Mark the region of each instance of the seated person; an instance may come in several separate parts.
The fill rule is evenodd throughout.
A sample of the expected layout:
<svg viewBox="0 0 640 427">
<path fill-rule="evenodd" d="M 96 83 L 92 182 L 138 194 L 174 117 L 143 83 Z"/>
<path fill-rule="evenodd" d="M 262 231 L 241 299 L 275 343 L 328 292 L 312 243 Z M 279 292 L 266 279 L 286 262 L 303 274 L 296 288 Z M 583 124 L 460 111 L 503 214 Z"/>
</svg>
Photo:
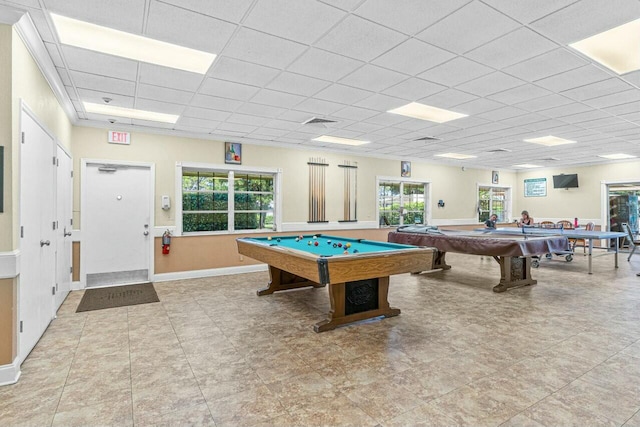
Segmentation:
<svg viewBox="0 0 640 427">
<path fill-rule="evenodd" d="M 488 218 L 485 222 L 485 227 L 488 228 L 496 228 L 497 216 L 496 214 L 492 214 L 489 219 Z"/>
<path fill-rule="evenodd" d="M 517 226 L 523 228 L 521 227 L 533 226 L 534 224 L 534 220 L 533 218 L 529 216 L 529 214 L 527 210 L 523 210 L 521 214 L 522 215 L 520 220 L 518 220 L 517 225 Z"/>
</svg>

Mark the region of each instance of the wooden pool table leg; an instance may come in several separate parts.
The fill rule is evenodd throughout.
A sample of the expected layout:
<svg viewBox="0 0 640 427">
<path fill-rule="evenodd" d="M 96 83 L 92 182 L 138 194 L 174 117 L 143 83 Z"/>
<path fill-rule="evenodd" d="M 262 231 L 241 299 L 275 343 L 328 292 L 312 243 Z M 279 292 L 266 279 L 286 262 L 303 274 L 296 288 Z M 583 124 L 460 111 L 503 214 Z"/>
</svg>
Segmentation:
<svg viewBox="0 0 640 427">
<path fill-rule="evenodd" d="M 388 317 L 394 317 L 401 313 L 400 309 L 390 307 L 388 300 L 389 276 L 378 278 L 377 308 L 365 311 L 347 315 L 345 314 L 346 302 L 346 283 L 329 284 L 329 289 L 331 308 L 328 314 L 328 318 L 314 325 L 315 332 L 322 332 L 334 329 L 338 326 L 358 321 L 381 316 Z"/>
<path fill-rule="evenodd" d="M 493 256 L 500 265 L 501 273 L 500 283 L 492 289 L 495 292 L 503 292 L 511 288 L 537 284 L 537 280 L 532 279 L 531 272 L 532 257 L 513 257 L 505 256 L 501 257 Z"/>
<path fill-rule="evenodd" d="M 259 296 L 271 294 L 278 291 L 293 289 L 312 286 L 317 288 L 326 286 L 308 280 L 272 266 L 269 266 L 270 280 L 267 287 L 257 291 L 257 295 Z"/>
</svg>

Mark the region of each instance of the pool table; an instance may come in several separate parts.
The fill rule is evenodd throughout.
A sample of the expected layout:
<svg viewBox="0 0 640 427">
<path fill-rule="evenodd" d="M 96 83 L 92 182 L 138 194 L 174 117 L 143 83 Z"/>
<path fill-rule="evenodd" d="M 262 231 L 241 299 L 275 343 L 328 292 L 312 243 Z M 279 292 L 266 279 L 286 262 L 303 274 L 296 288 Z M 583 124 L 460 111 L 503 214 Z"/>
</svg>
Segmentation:
<svg viewBox="0 0 640 427">
<path fill-rule="evenodd" d="M 316 288 L 328 285 L 331 308 L 326 319 L 315 324 L 314 331 L 321 332 L 334 329 L 338 326 L 357 321 L 381 316 L 390 317 L 400 315 L 400 310 L 389 306 L 388 297 L 389 279 L 390 275 L 431 270 L 435 249 L 401 244 L 317 234 L 316 235 L 238 238 L 237 245 L 240 254 L 268 264 L 270 275 L 270 281 L 267 287 L 256 292 L 260 296 L 270 294 L 274 292 L 312 286 Z"/>
</svg>

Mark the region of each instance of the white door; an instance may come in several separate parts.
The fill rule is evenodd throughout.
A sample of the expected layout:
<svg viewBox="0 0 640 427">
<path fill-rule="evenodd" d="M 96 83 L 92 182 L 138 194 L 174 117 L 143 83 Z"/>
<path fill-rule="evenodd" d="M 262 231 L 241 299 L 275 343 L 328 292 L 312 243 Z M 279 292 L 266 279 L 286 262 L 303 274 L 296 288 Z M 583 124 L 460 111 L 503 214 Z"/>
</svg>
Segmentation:
<svg viewBox="0 0 640 427">
<path fill-rule="evenodd" d="M 73 187 L 72 176 L 72 160 L 68 154 L 61 148 L 57 146 L 57 157 L 56 202 L 56 273 L 54 314 L 63 302 L 70 291 L 72 278 L 71 270 L 72 260 L 72 191 Z"/>
<path fill-rule="evenodd" d="M 55 171 L 53 163 L 55 152 L 55 141 L 26 112 L 22 111 L 21 118 L 21 130 L 24 142 L 20 144 L 20 222 L 21 230 L 20 247 L 19 304 L 19 319 L 21 332 L 19 336 L 19 356 L 21 361 L 25 359 L 46 329 L 52 318 L 53 304 L 52 290 L 55 282 L 55 235 L 54 230 L 55 212 L 54 207 Z"/>
<path fill-rule="evenodd" d="M 145 282 L 150 279 L 150 256 L 152 239 L 151 228 L 152 173 L 150 166 L 122 165 L 95 163 L 87 163 L 81 181 L 84 188 L 82 192 L 83 204 L 81 215 L 82 240 L 81 247 L 81 266 L 87 287 L 106 286 Z"/>
</svg>

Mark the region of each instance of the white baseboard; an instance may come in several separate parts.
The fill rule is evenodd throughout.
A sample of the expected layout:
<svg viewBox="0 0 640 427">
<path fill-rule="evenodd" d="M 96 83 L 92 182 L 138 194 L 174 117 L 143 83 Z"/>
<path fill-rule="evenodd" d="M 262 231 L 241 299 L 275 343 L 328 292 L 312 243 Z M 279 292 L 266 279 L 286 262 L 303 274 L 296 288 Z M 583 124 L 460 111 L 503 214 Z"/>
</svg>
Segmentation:
<svg viewBox="0 0 640 427">
<path fill-rule="evenodd" d="M 70 289 L 71 291 L 84 290 L 85 288 L 84 284 L 82 282 L 78 281 L 73 281 L 71 284 Z"/>
<path fill-rule="evenodd" d="M 4 365 L 0 365 L 0 386 L 3 386 L 13 384 L 17 382 L 21 374 L 20 367 L 18 363 L 18 357 L 10 364 Z"/>
<path fill-rule="evenodd" d="M 368 221 L 346 222 L 330 221 L 332 222 L 320 223 L 294 222 L 282 223 L 282 232 L 301 231 L 303 232 L 308 231 L 321 231 L 338 230 L 349 229 L 347 230 L 356 229 L 377 229 L 379 226 L 377 221 Z"/>
<path fill-rule="evenodd" d="M 229 267 L 213 269 L 184 271 L 168 273 L 155 274 L 153 278 L 153 282 L 158 282 L 187 279 L 230 275 L 253 272 L 263 271 L 267 271 L 267 264 L 257 264 L 255 265 L 251 265 L 235 267 Z"/>
<path fill-rule="evenodd" d="M 19 274 L 20 265 L 19 261 L 20 257 L 20 251 L 18 250 L 7 252 L 0 252 L 0 279 L 14 278 L 18 276 Z"/>
</svg>

